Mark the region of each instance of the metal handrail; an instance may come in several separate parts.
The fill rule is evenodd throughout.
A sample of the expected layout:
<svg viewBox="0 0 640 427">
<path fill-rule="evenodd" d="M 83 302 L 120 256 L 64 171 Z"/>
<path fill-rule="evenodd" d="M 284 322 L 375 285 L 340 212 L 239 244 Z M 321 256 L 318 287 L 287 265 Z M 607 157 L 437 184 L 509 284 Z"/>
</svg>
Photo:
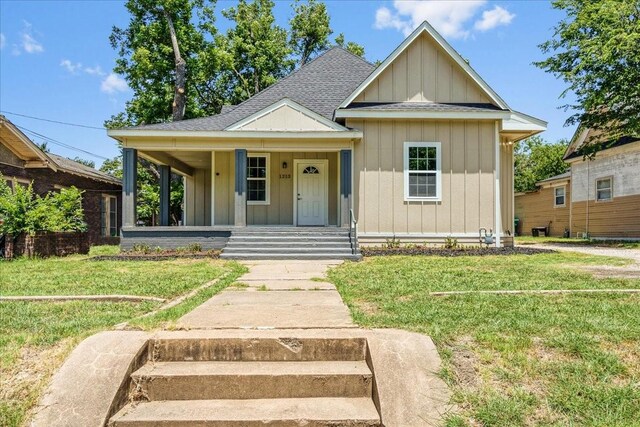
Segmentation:
<svg viewBox="0 0 640 427">
<path fill-rule="evenodd" d="M 350 216 L 349 235 L 350 242 L 351 246 L 352 254 L 355 255 L 357 254 L 358 241 L 357 240 L 357 220 L 354 214 L 353 209 L 350 209 L 349 212 Z"/>
</svg>

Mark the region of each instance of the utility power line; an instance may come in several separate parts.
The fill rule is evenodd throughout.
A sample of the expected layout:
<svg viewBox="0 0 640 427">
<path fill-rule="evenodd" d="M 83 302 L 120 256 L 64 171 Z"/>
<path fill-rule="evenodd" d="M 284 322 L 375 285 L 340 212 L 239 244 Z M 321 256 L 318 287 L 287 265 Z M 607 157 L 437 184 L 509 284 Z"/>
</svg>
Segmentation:
<svg viewBox="0 0 640 427">
<path fill-rule="evenodd" d="M 31 119 L 43 121 L 53 123 L 83 128 L 98 130 L 107 130 L 103 127 L 98 127 L 87 125 L 73 123 L 65 122 L 32 116 L 11 112 L 2 109 L 1 113 L 13 115 Z"/>
<path fill-rule="evenodd" d="M 21 126 L 13 124 L 24 132 L 28 133 L 34 136 L 42 139 L 46 142 L 50 142 L 53 144 L 58 145 L 67 149 L 77 151 L 93 157 L 98 158 L 102 160 L 108 160 L 108 158 L 103 156 L 98 155 L 93 153 L 73 146 L 59 141 L 43 135 L 31 130 Z"/>
</svg>

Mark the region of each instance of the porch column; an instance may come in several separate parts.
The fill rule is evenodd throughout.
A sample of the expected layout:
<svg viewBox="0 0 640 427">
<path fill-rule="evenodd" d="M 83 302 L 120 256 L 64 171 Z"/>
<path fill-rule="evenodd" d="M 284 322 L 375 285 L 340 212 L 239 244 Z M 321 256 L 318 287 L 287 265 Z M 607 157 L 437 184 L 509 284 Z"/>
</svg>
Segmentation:
<svg viewBox="0 0 640 427">
<path fill-rule="evenodd" d="M 347 228 L 350 224 L 350 214 L 349 212 L 352 206 L 352 150 L 341 150 L 340 153 L 340 225 Z"/>
<path fill-rule="evenodd" d="M 234 210 L 235 214 L 234 226 L 246 226 L 247 224 L 246 218 L 247 196 L 247 151 L 244 149 L 235 149 L 235 206 Z"/>
<path fill-rule="evenodd" d="M 123 161 L 122 159 L 123 170 L 122 211 L 123 219 L 122 223 L 124 227 L 131 226 L 135 226 L 137 218 L 136 206 L 137 202 L 137 163 L 138 157 L 136 149 L 128 148 L 123 148 Z"/>
<path fill-rule="evenodd" d="M 160 165 L 158 169 L 159 170 L 160 198 L 159 202 L 160 226 L 170 226 L 170 197 L 171 175 L 171 167 L 166 165 Z"/>
</svg>

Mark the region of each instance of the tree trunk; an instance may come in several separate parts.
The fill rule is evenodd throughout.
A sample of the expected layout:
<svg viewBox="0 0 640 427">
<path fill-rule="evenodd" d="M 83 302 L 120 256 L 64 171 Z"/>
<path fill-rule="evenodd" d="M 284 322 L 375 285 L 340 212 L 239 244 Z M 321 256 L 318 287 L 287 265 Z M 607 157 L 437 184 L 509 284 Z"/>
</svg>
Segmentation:
<svg viewBox="0 0 640 427">
<path fill-rule="evenodd" d="M 185 87 L 186 83 L 186 61 L 181 56 L 176 33 L 172 20 L 166 9 L 161 8 L 168 25 L 175 59 L 175 70 L 176 74 L 175 79 L 175 87 L 174 100 L 172 106 L 172 115 L 173 121 L 181 121 L 184 117 L 186 105 L 186 91 Z"/>
</svg>

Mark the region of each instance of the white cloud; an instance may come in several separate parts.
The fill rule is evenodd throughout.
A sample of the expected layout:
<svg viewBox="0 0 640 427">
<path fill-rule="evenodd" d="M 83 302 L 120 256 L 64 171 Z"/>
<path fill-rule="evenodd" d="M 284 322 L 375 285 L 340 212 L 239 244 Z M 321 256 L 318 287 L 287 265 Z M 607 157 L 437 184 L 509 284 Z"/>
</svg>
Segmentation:
<svg viewBox="0 0 640 427">
<path fill-rule="evenodd" d="M 101 82 L 101 91 L 109 94 L 113 94 L 117 92 L 123 92 L 128 90 L 128 86 L 125 80 L 120 77 L 115 73 L 111 73 Z"/>
<path fill-rule="evenodd" d="M 22 47 L 24 51 L 30 54 L 35 53 L 40 53 L 44 51 L 44 48 L 42 44 L 34 38 L 33 33 L 32 25 L 27 21 L 23 21 L 23 29 L 21 33 L 21 41 Z"/>
<path fill-rule="evenodd" d="M 393 10 L 383 6 L 376 11 L 376 19 L 373 28 L 380 29 L 392 28 L 401 31 L 406 37 L 426 19 L 433 27 L 445 37 L 450 38 L 465 38 L 469 36 L 474 28 L 480 31 L 486 31 L 499 25 L 508 25 L 515 15 L 496 5 L 494 9 L 483 12 L 482 18 L 475 23 L 475 27 L 470 26 L 475 15 L 487 4 L 487 0 L 431 0 L 413 1 L 393 0 Z"/>
<path fill-rule="evenodd" d="M 107 74 L 102 70 L 100 66 L 98 65 L 99 66 L 91 67 L 86 67 L 82 70 L 86 73 L 90 75 L 103 76 Z"/>
<path fill-rule="evenodd" d="M 4 34 L 2 33 L 0 33 L 0 49 L 3 49 L 5 47 L 6 43 L 6 39 Z"/>
<path fill-rule="evenodd" d="M 76 74 L 79 69 L 81 69 L 82 65 L 81 63 L 75 63 L 75 64 L 71 61 L 67 59 L 63 59 L 60 64 L 63 68 L 65 68 L 68 72 L 72 74 Z"/>
<path fill-rule="evenodd" d="M 515 16 L 516 15 L 511 13 L 505 9 L 499 6 L 495 6 L 492 10 L 487 10 L 482 13 L 482 18 L 475 23 L 474 28 L 480 31 L 487 31 L 502 25 L 509 25 Z"/>
</svg>

